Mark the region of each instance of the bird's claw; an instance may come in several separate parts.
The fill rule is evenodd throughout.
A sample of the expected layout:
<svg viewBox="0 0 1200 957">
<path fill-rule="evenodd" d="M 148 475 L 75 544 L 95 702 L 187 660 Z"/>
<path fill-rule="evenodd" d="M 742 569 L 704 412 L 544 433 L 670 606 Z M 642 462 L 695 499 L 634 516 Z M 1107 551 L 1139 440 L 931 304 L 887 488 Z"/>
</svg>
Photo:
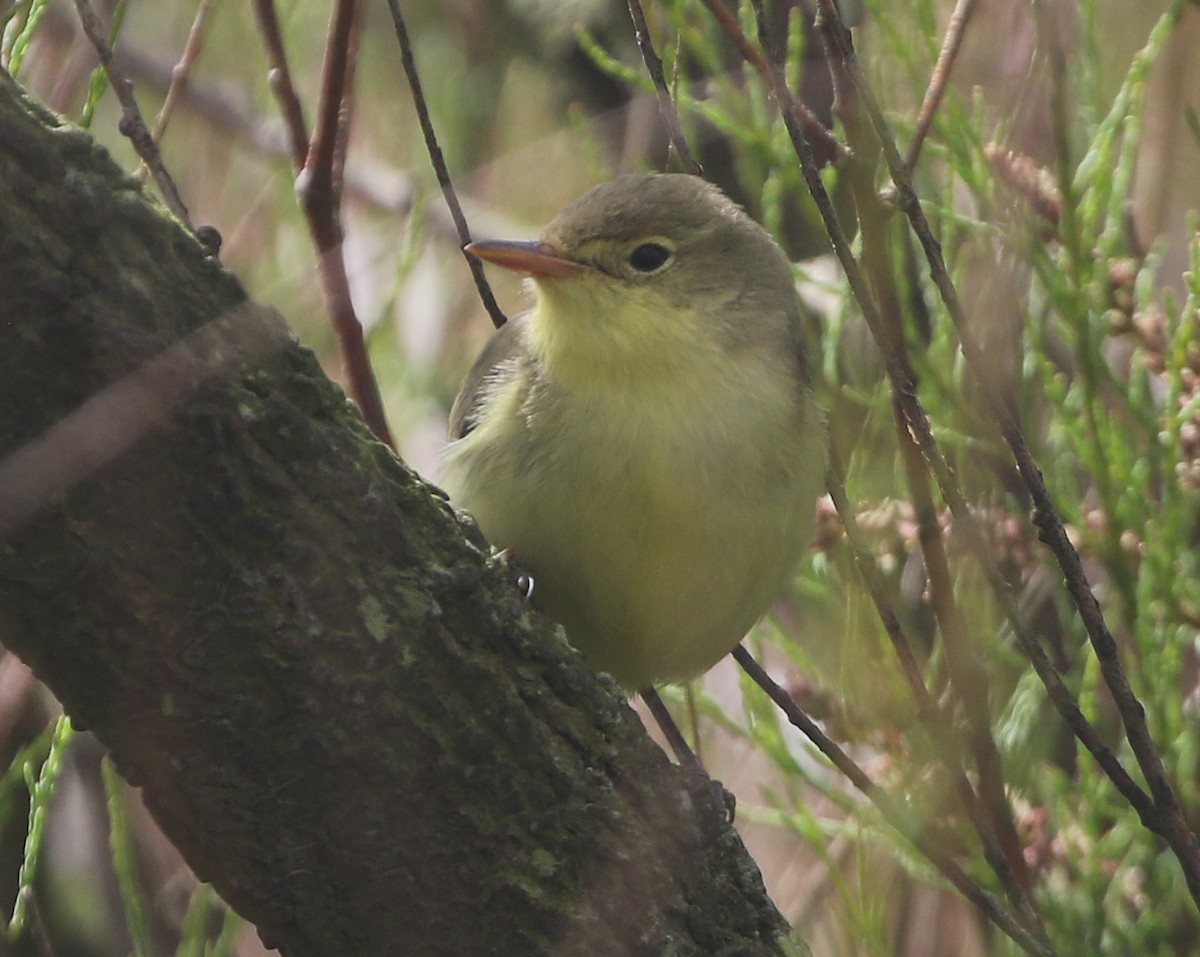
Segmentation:
<svg viewBox="0 0 1200 957">
<path fill-rule="evenodd" d="M 526 602 L 530 601 L 534 592 L 535 582 L 534 578 L 526 572 L 521 572 L 517 575 L 516 582 L 517 587 L 522 593 Z"/>
<path fill-rule="evenodd" d="M 718 781 L 711 778 L 698 765 L 689 772 L 689 788 L 694 802 L 702 809 L 701 814 L 709 833 L 715 837 L 734 823 L 736 815 L 736 797 Z"/>
<path fill-rule="evenodd" d="M 517 569 L 515 584 L 522 593 L 526 602 L 531 600 L 535 587 L 535 581 L 532 575 Z M 514 551 L 510 548 L 504 548 L 495 553 L 496 558 L 508 564 L 513 564 Z"/>
</svg>

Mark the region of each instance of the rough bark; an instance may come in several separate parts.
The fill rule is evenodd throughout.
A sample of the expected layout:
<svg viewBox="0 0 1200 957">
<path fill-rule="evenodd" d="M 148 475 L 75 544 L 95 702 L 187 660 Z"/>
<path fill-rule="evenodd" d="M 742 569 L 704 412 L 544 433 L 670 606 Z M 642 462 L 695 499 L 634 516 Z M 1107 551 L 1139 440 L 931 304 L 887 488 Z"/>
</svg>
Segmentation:
<svg viewBox="0 0 1200 957">
<path fill-rule="evenodd" d="M 0 636 L 54 690 L 78 725 L 95 730 L 190 864 L 286 955 L 498 955 L 769 954 L 785 950 L 783 922 L 766 897 L 757 870 L 706 791 L 692 787 L 647 738 L 614 684 L 591 673 L 546 620 L 524 607 L 505 567 L 490 561 L 478 533 L 366 431 L 355 411 L 273 312 L 248 300 L 238 282 L 147 199 L 86 136 L 27 101 L 6 75 L 0 75 Z"/>
</svg>

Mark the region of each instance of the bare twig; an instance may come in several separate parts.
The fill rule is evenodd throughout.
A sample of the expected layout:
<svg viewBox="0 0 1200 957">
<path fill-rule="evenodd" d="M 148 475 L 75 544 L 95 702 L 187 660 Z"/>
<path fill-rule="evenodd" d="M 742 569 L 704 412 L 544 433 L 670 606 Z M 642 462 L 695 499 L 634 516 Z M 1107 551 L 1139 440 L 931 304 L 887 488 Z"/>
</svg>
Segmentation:
<svg viewBox="0 0 1200 957">
<path fill-rule="evenodd" d="M 256 0 L 256 11 L 271 64 L 271 83 L 288 128 L 291 155 L 297 172 L 296 188 L 318 255 L 318 272 L 343 360 L 349 390 L 370 429 L 380 441 L 394 447 L 378 386 L 367 353 L 362 325 L 354 308 L 346 269 L 340 213 L 347 126 L 353 97 L 353 79 L 362 12 L 362 0 L 338 0 L 332 16 L 323 66 L 316 126 L 310 139 L 306 135 L 302 113 L 279 32 L 273 0 Z"/>
<path fill-rule="evenodd" d="M 472 241 L 469 227 L 460 205 L 431 120 L 413 55 L 410 39 L 397 0 L 387 0 L 401 52 L 402 65 L 408 80 L 429 156 L 459 236 L 460 245 L 464 249 Z M 482 302 L 496 328 L 501 327 L 508 320 L 497 303 L 484 274 L 482 262 L 464 251 L 464 255 Z"/>
<path fill-rule="evenodd" d="M 886 348 L 888 333 L 883 325 L 877 305 L 818 171 L 811 147 L 794 113 L 781 111 L 807 187 L 829 235 L 832 246 L 867 325 L 881 347 L 884 366 L 913 435 L 930 466 L 967 543 L 983 569 L 1004 610 L 1019 644 L 1047 689 L 1050 699 L 1071 729 L 1138 814 L 1141 821 L 1157 833 L 1160 826 L 1154 804 L 1107 747 L 1097 730 L 1089 723 L 1040 644 L 1025 625 L 1008 586 L 995 563 L 951 469 L 940 450 L 908 369 L 893 350 Z M 772 75 L 773 94 L 780 103 L 787 90 L 779 91 Z"/>
<path fill-rule="evenodd" d="M 120 132 L 129 138 L 138 156 L 151 172 L 165 203 L 173 214 L 190 230 L 195 233 L 186 207 L 172 178 L 166 168 L 153 137 L 142 116 L 132 89 L 132 85 L 117 68 L 103 28 L 88 0 L 75 0 L 75 5 L 85 33 L 94 48 L 122 107 L 122 116 L 119 126 Z"/>
<path fill-rule="evenodd" d="M 930 264 L 931 276 L 954 323 L 965 358 L 980 383 L 981 390 L 1034 504 L 1033 523 L 1057 560 L 1123 723 L 1127 737 L 1154 799 L 1147 805 L 1144 794 L 1105 747 L 1094 748 L 1091 729 L 1067 691 L 1032 636 L 1017 636 L 1058 708 L 1113 782 L 1130 801 L 1147 827 L 1164 837 L 1180 863 L 1193 900 L 1200 904 L 1200 842 L 1187 824 L 1145 720 L 1144 708 L 1133 692 L 1120 660 L 1119 650 L 1084 573 L 1079 555 L 1073 546 L 1021 430 L 1001 392 L 991 380 L 983 352 L 972 334 L 956 289 L 885 118 L 856 57 L 850 36 L 834 0 L 817 0 L 839 60 L 844 64 L 878 137 L 895 188 L 897 206 L 906 214 Z M 931 439 L 922 434 L 927 423 L 918 404 L 910 412 L 906 403 L 906 417 L 921 441 L 923 455 L 941 457 Z M 998 575 L 981 535 L 968 517 L 972 548 L 982 559 L 990 580 Z M 1000 584 L 998 594 L 1011 605 L 1006 586 Z M 955 515 L 965 503 L 950 502 Z"/>
<path fill-rule="evenodd" d="M 938 446 L 910 374 L 891 349 L 886 348 L 887 337 L 877 306 L 822 181 L 804 130 L 793 112 L 782 108 L 788 94 L 769 73 L 768 78 L 809 189 L 863 316 L 880 345 L 886 370 L 911 431 L 930 465 L 972 553 L 976 556 L 1013 627 L 1014 635 L 1046 688 L 1050 700 L 1071 729 L 1150 830 L 1165 835 L 1183 864 L 1190 888 L 1194 888 L 1192 873 L 1200 874 L 1200 854 L 1193 853 L 1196 843 L 1171 793 L 1170 821 L 1165 821 L 1157 805 L 1126 771 L 1085 716 L 1043 649 L 1022 620 L 1009 587 L 995 563 L 967 505 L 953 473 Z M 925 234 L 920 237 L 927 256 L 941 265 L 933 270 L 940 288 L 949 281 L 937 242 L 930 231 L 909 184 L 900 190 L 900 206 L 910 216 L 918 216 Z M 821 0 L 821 11 L 827 18 L 838 38 L 837 50 L 850 49 L 849 34 L 834 3 Z M 894 178 L 906 183 L 902 162 L 891 138 L 880 136 Z M 1078 581 L 1083 583 L 1083 605 L 1093 606 L 1080 617 L 1093 618 L 1100 614 L 1075 555 Z M 1017 461 L 1019 472 L 1033 476 L 1025 481 L 1042 482 L 1027 447 Z M 952 284 L 941 293 L 957 305 L 951 312 L 961 317 L 962 309 Z M 873 98 L 864 96 L 875 126 L 878 107 Z M 1070 547 L 1060 521 L 1056 523 L 1061 542 L 1053 548 Z M 1035 511 L 1035 522 L 1040 529 L 1044 512 Z M 1035 501 L 1050 501 L 1042 483 L 1042 493 Z M 855 71 L 855 86 L 859 86 L 861 70 Z M 1156 791 L 1167 781 L 1161 774 Z"/>
<path fill-rule="evenodd" d="M 951 776 L 960 801 L 979 838 L 985 859 L 1000 879 L 1010 899 L 1024 911 L 1029 907 L 1009 857 L 998 842 L 994 830 L 962 768 L 960 750 L 952 725 L 933 699 L 925 683 L 908 639 L 904 632 L 872 555 L 859 529 L 854 511 L 846 496 L 841 467 L 835 463 L 830 469 L 827 478 L 827 486 L 836 510 L 841 519 L 855 564 L 867 588 L 912 693 L 923 728 L 935 744 L 939 758 Z M 1027 918 L 1031 931 L 1038 925 L 1036 921 L 1029 922 Z"/>
<path fill-rule="evenodd" d="M 910 174 L 915 167 L 924 142 L 932 125 L 946 88 L 951 70 L 965 34 L 965 29 L 976 7 L 977 0 L 958 0 L 949 20 L 943 40 L 918 117 L 913 137 L 904 163 Z"/>
<path fill-rule="evenodd" d="M 171 81 L 155 122 L 152 136 L 156 143 L 161 143 L 177 103 L 187 87 L 192 67 L 197 59 L 203 44 L 208 19 L 216 0 L 201 0 L 199 5 L 183 51 L 178 62 L 172 71 Z M 143 181 L 148 170 L 147 165 L 143 162 L 135 175 Z"/>
<path fill-rule="evenodd" d="M 304 164 L 297 186 L 303 200 L 327 222 L 335 225 L 339 234 L 336 238 L 340 243 L 340 191 L 345 158 L 347 133 L 353 102 L 353 77 L 356 66 L 363 4 L 362 0 L 338 0 L 334 8 L 322 69 L 317 115 Z"/>
<path fill-rule="evenodd" d="M 874 783 L 856 763 L 804 713 L 786 691 L 769 676 L 742 645 L 737 645 L 732 654 L 746 673 L 772 700 L 784 713 L 790 722 L 809 738 L 846 778 L 868 798 L 885 820 L 917 848 L 937 867 L 938 871 L 986 916 L 1029 954 L 1051 957 L 1053 951 L 1036 939 L 1007 913 L 997 900 L 966 874 L 950 857 L 946 855 L 928 833 L 915 826 L 905 809 L 897 805 L 888 793 Z"/>
<path fill-rule="evenodd" d="M 835 163 L 845 160 L 849 154 L 847 148 L 837 140 L 812 111 L 792 94 L 786 85 L 774 82 L 772 66 L 764 53 L 747 38 L 733 13 L 719 0 L 703 0 L 705 5 L 748 63 L 754 68 L 768 85 L 785 120 L 795 125 L 806 139 L 820 143 L 835 159 Z"/>
<path fill-rule="evenodd" d="M 222 132 L 241 141 L 267 159 L 295 160 L 290 128 L 285 122 L 275 123 L 252 107 L 245 99 L 226 86 L 193 82 L 180 91 L 179 106 L 193 111 Z M 406 174 L 397 169 L 381 164 L 372 163 L 368 166 L 348 164 L 344 174 L 343 198 L 352 198 L 358 203 L 395 215 L 405 215 L 412 209 L 412 187 Z M 128 75 L 164 93 L 170 87 L 173 64 L 130 46 L 114 51 L 115 60 Z M 431 220 L 439 235 L 452 233 L 453 227 L 448 217 Z M 307 136 L 300 121 L 300 164 L 307 151 Z M 52 12 L 46 19 L 52 23 Z"/>
<path fill-rule="evenodd" d="M 1049 947 L 1044 928 L 1027 891 L 1027 879 L 1021 847 L 1005 792 L 1000 755 L 991 731 L 988 681 L 966 637 L 966 628 L 953 593 L 953 584 L 930 489 L 928 471 L 908 427 L 899 397 L 894 394 L 893 409 L 900 450 L 918 522 L 920 541 L 929 580 L 932 607 L 941 632 L 951 681 L 967 721 L 967 736 L 978 774 L 979 798 L 955 765 L 950 770 L 958 775 L 959 794 L 981 841 L 984 854 L 1027 930 Z M 881 344 L 903 368 L 909 381 L 916 383 L 899 320 L 899 299 L 890 265 L 887 218 L 873 190 L 875 164 L 867 159 L 878 154 L 858 116 L 853 93 L 843 85 L 842 118 L 855 159 L 846 168 L 859 213 L 864 265 L 878 300 L 884 340 Z M 910 678 L 910 689 L 925 711 L 927 689 Z M 950 737 L 949 731 L 927 720 L 926 729 L 938 728 L 934 739 Z M 905 636 L 888 632 L 894 643 Z M 906 646 L 902 659 L 912 657 Z"/>
<path fill-rule="evenodd" d="M 901 456 L 916 513 L 933 610 L 941 632 L 950 679 L 967 721 L 967 735 L 978 776 L 980 798 L 990 818 L 990 830 L 982 818 L 972 818 L 988 850 L 993 835 L 1004 853 L 987 856 L 1026 929 L 1049 946 L 1042 922 L 1027 891 L 1028 878 L 1020 842 L 1005 791 L 1001 757 L 992 733 L 988 680 L 968 640 L 966 626 L 954 596 L 953 581 L 936 517 L 928 469 L 909 430 L 902 402 L 893 381 L 893 411 Z M 869 124 L 864 123 L 854 85 L 846 78 L 841 60 L 829 58 L 839 95 L 842 120 L 855 159 L 846 168 L 858 212 L 863 262 L 875 294 L 883 336 L 879 346 L 893 356 L 909 382 L 916 383 L 900 318 L 900 298 L 895 282 L 888 245 L 888 216 L 873 189 L 879 148 Z M 828 48 L 828 40 L 823 29 L 822 38 Z"/>
<path fill-rule="evenodd" d="M 640 0 L 628 0 L 628 5 L 635 29 L 635 36 L 649 75 L 655 88 L 659 111 L 674 150 L 684 168 L 695 175 L 702 175 L 702 169 L 691 153 L 682 129 L 678 115 L 664 76 L 662 62 L 654 47 Z"/>
<path fill-rule="evenodd" d="M 303 169 L 308 152 L 308 134 L 302 106 L 293 82 L 273 0 L 254 0 L 255 10 L 270 66 L 269 81 L 287 128 L 293 166 L 297 172 Z"/>
<path fill-rule="evenodd" d="M 655 720 L 680 764 L 700 773 L 705 773 L 701 762 L 687 742 L 674 719 L 659 695 L 653 688 L 646 688 L 639 693 Z"/>
</svg>

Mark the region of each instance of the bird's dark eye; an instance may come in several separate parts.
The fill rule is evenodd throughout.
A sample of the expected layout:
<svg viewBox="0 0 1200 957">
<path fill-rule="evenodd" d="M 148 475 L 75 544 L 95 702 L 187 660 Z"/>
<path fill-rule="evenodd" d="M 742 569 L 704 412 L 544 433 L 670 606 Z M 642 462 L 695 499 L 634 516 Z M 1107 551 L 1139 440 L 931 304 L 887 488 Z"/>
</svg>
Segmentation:
<svg viewBox="0 0 1200 957">
<path fill-rule="evenodd" d="M 641 272 L 648 273 L 653 272 L 665 264 L 671 256 L 671 251 L 659 243 L 642 243 L 633 250 L 629 257 L 629 263 L 635 269 Z"/>
</svg>

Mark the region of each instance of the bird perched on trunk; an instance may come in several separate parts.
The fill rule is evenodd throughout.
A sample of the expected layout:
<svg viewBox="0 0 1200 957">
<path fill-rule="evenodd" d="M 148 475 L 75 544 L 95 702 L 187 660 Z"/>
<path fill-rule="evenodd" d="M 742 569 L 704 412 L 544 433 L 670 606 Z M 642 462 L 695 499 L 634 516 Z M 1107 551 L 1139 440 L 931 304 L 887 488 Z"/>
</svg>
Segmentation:
<svg viewBox="0 0 1200 957">
<path fill-rule="evenodd" d="M 555 218 L 536 242 L 480 241 L 466 248 L 482 260 L 530 275 L 536 306 L 499 329 L 476 361 L 453 407 L 443 482 L 454 503 L 472 513 L 492 545 L 509 550 L 536 581 L 533 601 L 555 617 L 594 667 L 609 672 L 631 691 L 699 675 L 732 649 L 786 584 L 812 533 L 815 501 L 823 485 L 826 457 L 824 420 L 814 399 L 802 340 L 800 308 L 788 262 L 768 233 L 713 186 L 692 175 L 625 175 L 591 190 Z"/>
</svg>

